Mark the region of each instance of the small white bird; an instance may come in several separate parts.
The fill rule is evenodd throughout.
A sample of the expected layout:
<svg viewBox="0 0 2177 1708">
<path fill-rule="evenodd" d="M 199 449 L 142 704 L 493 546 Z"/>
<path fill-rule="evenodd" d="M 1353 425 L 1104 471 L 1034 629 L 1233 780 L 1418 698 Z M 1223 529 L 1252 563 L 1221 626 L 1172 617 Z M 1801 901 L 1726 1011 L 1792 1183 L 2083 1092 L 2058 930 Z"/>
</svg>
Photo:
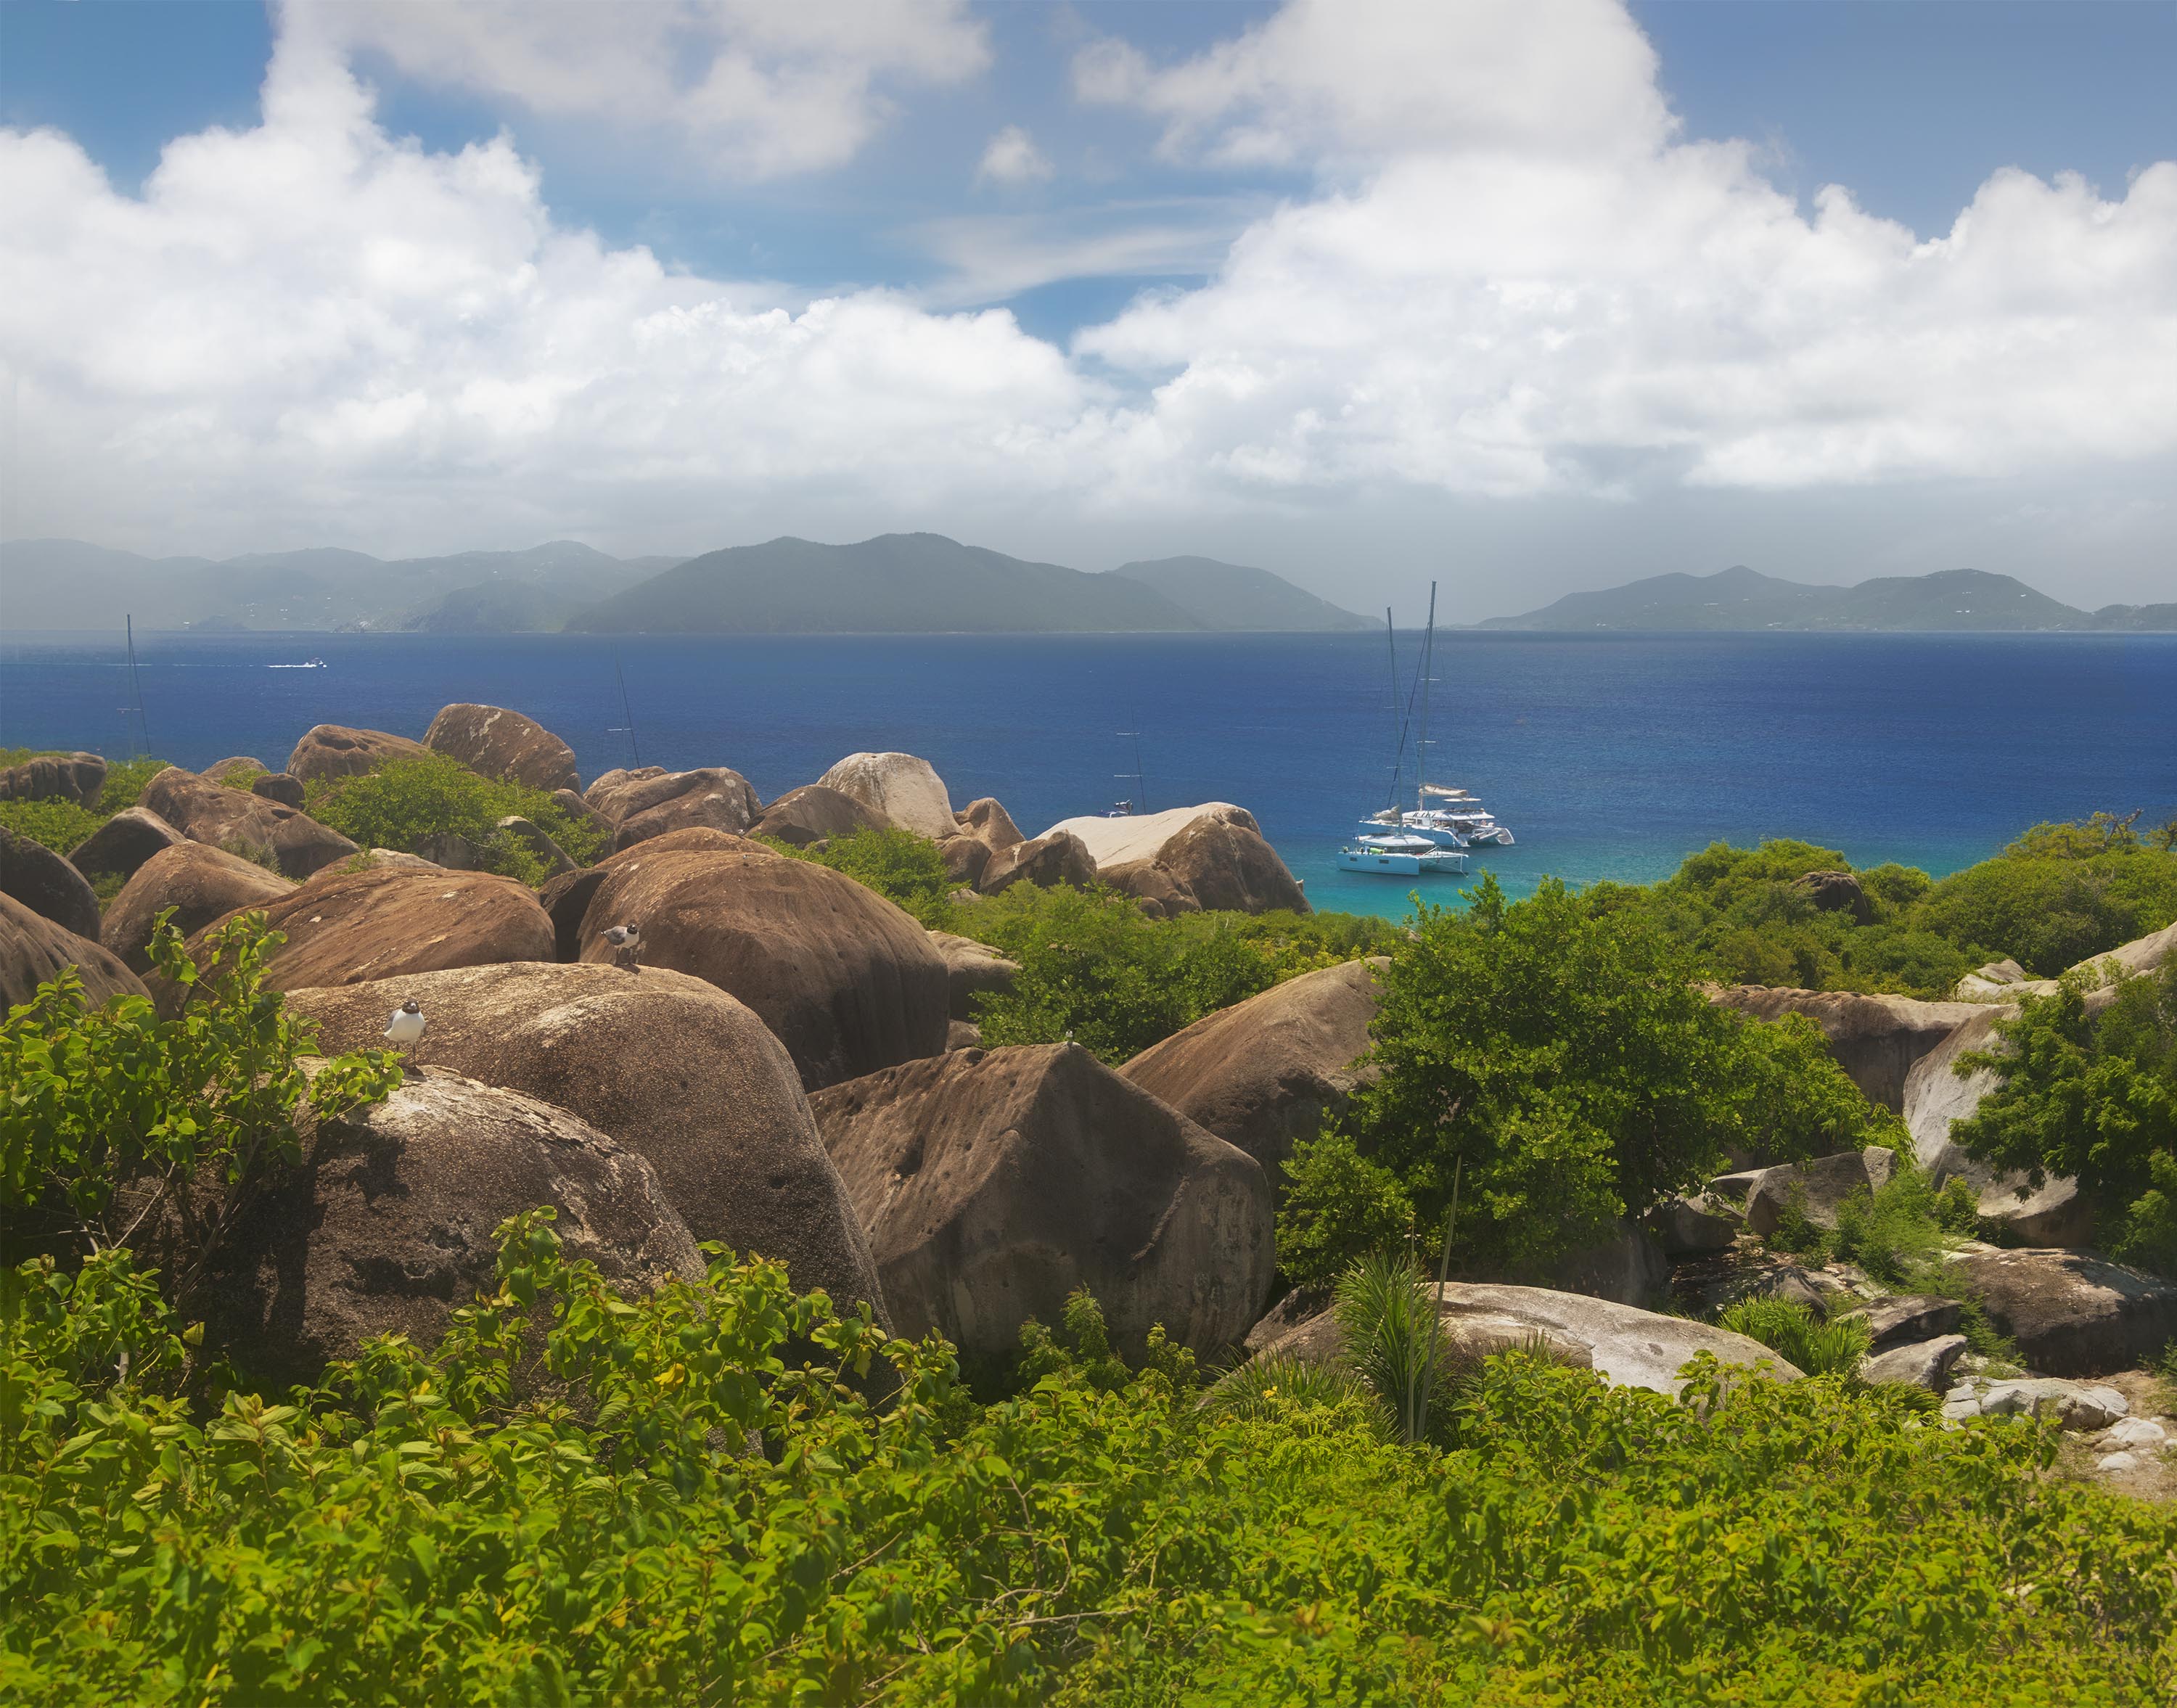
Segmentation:
<svg viewBox="0 0 2177 1708">
<path fill-rule="evenodd" d="M 618 925 L 609 928 L 603 934 L 605 941 L 614 947 L 614 964 L 625 969 L 639 971 L 639 959 L 641 947 L 640 928 L 633 925 Z"/>
<path fill-rule="evenodd" d="M 411 998 L 393 1013 L 384 1036 L 398 1046 L 412 1045 L 421 1040 L 426 1028 L 426 1020 L 417 1001 Z"/>
</svg>

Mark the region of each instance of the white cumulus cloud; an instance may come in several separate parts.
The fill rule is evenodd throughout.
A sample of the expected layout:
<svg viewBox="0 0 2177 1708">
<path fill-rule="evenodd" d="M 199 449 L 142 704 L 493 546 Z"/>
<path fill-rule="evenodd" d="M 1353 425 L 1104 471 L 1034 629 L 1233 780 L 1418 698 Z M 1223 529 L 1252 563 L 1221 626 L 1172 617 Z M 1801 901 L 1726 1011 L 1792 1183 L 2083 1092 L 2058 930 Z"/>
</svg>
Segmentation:
<svg viewBox="0 0 2177 1708">
<path fill-rule="evenodd" d="M 1053 174 L 1052 164 L 1039 148 L 1025 128 L 1018 125 L 1008 125 L 993 135 L 985 148 L 978 167 L 978 179 L 1008 185 L 1018 185 L 1049 179 Z"/>
</svg>

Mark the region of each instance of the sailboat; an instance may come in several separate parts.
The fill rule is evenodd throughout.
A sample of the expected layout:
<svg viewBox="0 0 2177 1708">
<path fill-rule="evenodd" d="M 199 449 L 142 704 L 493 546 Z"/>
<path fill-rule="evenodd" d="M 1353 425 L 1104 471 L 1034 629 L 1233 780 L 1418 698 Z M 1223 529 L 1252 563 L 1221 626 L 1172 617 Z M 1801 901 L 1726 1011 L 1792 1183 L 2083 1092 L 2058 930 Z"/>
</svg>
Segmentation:
<svg viewBox="0 0 2177 1708">
<path fill-rule="evenodd" d="M 1457 833 L 1422 827 L 1410 821 L 1427 808 L 1428 786 L 1423 779 L 1427 738 L 1429 672 L 1432 660 L 1433 615 L 1437 587 L 1432 584 L 1417 688 L 1421 706 L 1416 766 L 1417 783 L 1416 815 L 1405 815 L 1396 804 L 1398 772 L 1403 758 L 1404 734 L 1401 731 L 1399 761 L 1394 764 L 1392 800 L 1383 811 L 1361 821 L 1359 835 L 1339 851 L 1338 863 L 1341 870 L 1400 876 L 1457 875 L 1465 868 L 1465 841 Z M 1392 635 L 1392 680 L 1394 705 L 1396 685 L 1395 641 L 1387 609 L 1387 634 Z"/>
</svg>

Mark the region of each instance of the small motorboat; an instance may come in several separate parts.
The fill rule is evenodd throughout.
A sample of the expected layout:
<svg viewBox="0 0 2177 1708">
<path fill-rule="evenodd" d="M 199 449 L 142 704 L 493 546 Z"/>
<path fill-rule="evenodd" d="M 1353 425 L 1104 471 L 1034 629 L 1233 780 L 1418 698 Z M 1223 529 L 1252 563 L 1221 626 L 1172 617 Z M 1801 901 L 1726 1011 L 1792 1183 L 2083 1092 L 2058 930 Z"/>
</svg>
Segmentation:
<svg viewBox="0 0 2177 1708">
<path fill-rule="evenodd" d="M 273 663 L 267 668 L 289 669 L 322 669 L 327 668 L 321 657 L 314 657 L 299 663 Z"/>
<path fill-rule="evenodd" d="M 1337 862 L 1341 870 L 1396 876 L 1458 875 L 1465 871 L 1467 861 L 1465 852 L 1440 846 L 1424 836 L 1400 832 L 1379 835 L 1361 835 L 1340 849 Z"/>
</svg>

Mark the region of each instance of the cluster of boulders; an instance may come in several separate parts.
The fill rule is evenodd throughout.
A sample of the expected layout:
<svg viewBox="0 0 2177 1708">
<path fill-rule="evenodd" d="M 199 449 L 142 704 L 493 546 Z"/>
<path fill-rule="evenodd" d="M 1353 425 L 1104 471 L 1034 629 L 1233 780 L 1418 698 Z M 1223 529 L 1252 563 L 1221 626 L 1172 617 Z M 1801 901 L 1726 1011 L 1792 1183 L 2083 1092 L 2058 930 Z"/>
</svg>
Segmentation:
<svg viewBox="0 0 2177 1708">
<path fill-rule="evenodd" d="M 245 1363 L 297 1380 L 389 1329 L 425 1340 L 493 1273 L 492 1232 L 508 1214 L 548 1203 L 571 1250 L 630 1289 L 696 1273 L 703 1241 L 784 1262 L 796 1284 L 868 1308 L 903 1335 L 941 1331 L 972 1359 L 1004 1359 L 1028 1317 L 1052 1321 L 1077 1286 L 1097 1295 L 1120 1345 L 1138 1349 L 1154 1324 L 1201 1354 L 1340 1355 L 1326 1301 L 1292 1295 L 1268 1313 L 1280 1165 L 1362 1085 L 1382 961 L 1359 960 L 1306 974 L 1199 1021 L 1115 1069 L 1071 1044 L 983 1049 L 974 1023 L 978 996 L 1008 990 L 1020 969 L 973 938 L 928 930 L 886 898 L 824 865 L 779 854 L 876 827 L 929 838 L 966 899 L 1025 884 L 1105 882 L 1153 914 L 1307 905 L 1248 814 L 1225 803 L 1134 817 L 1071 819 L 1028 838 L 993 799 L 956 810 L 936 772 L 912 755 L 859 753 L 767 804 L 730 768 L 611 770 L 582 789 L 566 744 L 517 712 L 456 704 L 435 717 L 423 739 L 321 724 L 275 770 L 243 756 L 199 774 L 170 767 L 66 859 L 0 829 L 0 996 L 12 1005 L 71 963 L 93 1001 L 133 992 L 172 1010 L 187 996 L 150 963 L 153 923 L 168 909 L 199 960 L 220 923 L 254 909 L 282 934 L 265 974 L 331 1052 L 382 1046 L 389 1014 L 413 1000 L 428 1021 L 406 1084 L 377 1107 L 304 1127 L 304 1160 L 263 1197 L 215 1277 L 212 1314 Z M 1444 1286 L 1438 1299 L 1449 1337 L 1469 1354 L 1528 1345 L 1613 1381 L 1670 1391 L 1697 1351 L 1787 1380 L 1798 1373 L 1749 1340 L 1653 1307 L 1669 1293 L 1702 1311 L 1761 1293 L 1867 1318 L 1869 1379 L 1914 1382 L 1985 1411 L 2040 1407 L 2054 1389 L 1977 1387 L 1954 1300 L 1889 1296 L 1847 1265 L 1802 1266 L 1763 1247 L 1787 1211 L 1831 1226 L 1847 1194 L 1881 1185 L 1896 1159 L 1873 1149 L 1790 1166 L 1747 1165 L 1548 1265 Z M 1984 1177 L 1949 1146 L 1948 1127 L 1988 1089 L 1951 1065 L 1991 1042 L 2002 1006 L 1743 988 L 1713 994 L 1758 1019 L 1806 1013 L 1866 1094 L 1905 1117 L 1923 1167 L 1967 1178 L 2021 1249 L 1968 1246 L 1963 1279 L 2046 1384 L 2125 1368 L 2177 1334 L 2177 1290 L 2085 1252 L 2076 1192 Z M 300 810 L 303 785 L 431 751 L 552 793 L 610 849 L 581 866 L 523 820 L 548 875 L 539 887 L 406 850 L 360 849 Z M 0 773 L 0 792 L 96 800 L 104 763 L 79 755 Z M 1851 907 L 1846 886 L 1824 884 L 1817 905 Z M 126 879 L 102 911 L 90 880 Z M 2156 939 L 2118 958 L 2151 965 Z M 2059 1395 L 2060 1416 L 2102 1415 Z"/>
</svg>

